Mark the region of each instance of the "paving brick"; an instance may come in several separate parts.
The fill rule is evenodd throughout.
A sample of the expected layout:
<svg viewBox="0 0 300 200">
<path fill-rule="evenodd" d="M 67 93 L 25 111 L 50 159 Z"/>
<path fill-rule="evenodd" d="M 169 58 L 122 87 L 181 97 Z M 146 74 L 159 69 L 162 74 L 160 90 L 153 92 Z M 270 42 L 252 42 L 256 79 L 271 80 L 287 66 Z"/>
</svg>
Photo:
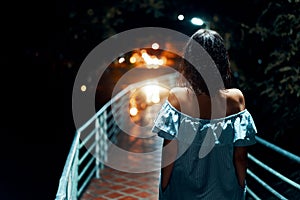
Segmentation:
<svg viewBox="0 0 300 200">
<path fill-rule="evenodd" d="M 112 185 L 112 183 L 106 181 L 102 181 L 102 180 L 98 182 L 98 186 L 103 187 L 108 187 Z"/>
<path fill-rule="evenodd" d="M 110 192 L 110 190 L 104 189 L 100 189 L 93 192 L 98 195 L 100 195 L 105 194 L 109 192 Z"/>
<path fill-rule="evenodd" d="M 125 186 L 121 185 L 113 185 L 109 187 L 110 189 L 115 190 L 120 190 L 125 188 Z"/>
<path fill-rule="evenodd" d="M 131 186 L 136 186 L 140 184 L 140 183 L 135 181 L 131 181 L 129 182 L 125 182 L 126 185 Z"/>
<path fill-rule="evenodd" d="M 116 198 L 122 196 L 123 196 L 123 194 L 116 192 L 111 192 L 113 193 L 106 194 L 104 195 L 110 198 Z"/>
<path fill-rule="evenodd" d="M 135 186 L 142 189 L 144 189 L 150 188 L 150 186 L 146 184 L 143 184 Z"/>
<path fill-rule="evenodd" d="M 131 188 L 126 189 L 121 191 L 128 194 L 132 194 L 138 192 L 140 191 L 137 189 Z"/>
<path fill-rule="evenodd" d="M 129 196 L 125 196 L 118 199 L 119 200 L 138 200 L 138 198 L 133 197 Z"/>
<path fill-rule="evenodd" d="M 152 195 L 150 194 L 152 193 L 144 192 L 138 192 L 140 193 L 136 193 L 135 196 L 142 197 L 142 198 L 146 198 Z"/>
<path fill-rule="evenodd" d="M 129 180 L 126 178 L 122 178 L 118 177 L 120 178 L 114 178 L 113 181 L 121 183 L 121 182 L 125 182 Z"/>
</svg>

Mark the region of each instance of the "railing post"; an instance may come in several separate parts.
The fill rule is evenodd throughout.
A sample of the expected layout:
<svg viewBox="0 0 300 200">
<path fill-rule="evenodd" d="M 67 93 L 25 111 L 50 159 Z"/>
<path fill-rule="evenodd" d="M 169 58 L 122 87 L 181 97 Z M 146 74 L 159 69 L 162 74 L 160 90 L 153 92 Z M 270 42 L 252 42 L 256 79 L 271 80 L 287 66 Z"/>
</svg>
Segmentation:
<svg viewBox="0 0 300 200">
<path fill-rule="evenodd" d="M 78 191 L 78 173 L 79 163 L 78 165 L 79 158 L 79 154 L 80 146 L 78 141 L 78 144 L 76 148 L 75 159 L 74 157 L 73 172 L 73 176 L 72 181 L 73 179 L 72 188 L 72 194 L 74 195 L 72 199 L 77 200 L 79 196 Z"/>
<path fill-rule="evenodd" d="M 108 147 L 107 140 L 108 142 L 107 131 L 107 112 L 106 110 L 103 114 L 103 119 L 101 120 L 103 120 L 102 124 L 103 124 L 101 129 L 100 136 L 100 145 L 101 149 L 100 153 L 100 157 L 103 162 L 106 162 L 107 160 L 107 153 Z M 105 168 L 104 167 L 104 163 L 101 163 L 101 169 Z"/>
<path fill-rule="evenodd" d="M 95 124 L 96 132 L 95 136 L 96 146 L 95 152 L 96 160 L 96 178 L 100 179 L 100 171 L 104 166 L 104 164 L 100 161 L 105 162 L 107 159 L 107 112 L 106 110 L 96 119 Z"/>
<path fill-rule="evenodd" d="M 79 145 L 76 146 L 76 151 L 74 157 L 74 158 L 70 172 L 70 176 L 68 178 L 68 182 L 66 194 L 67 194 L 66 197 L 67 200 L 77 200 L 78 198 L 78 169 L 79 151 Z"/>
<path fill-rule="evenodd" d="M 99 179 L 100 177 L 100 155 L 99 157 L 100 153 L 100 127 L 99 120 L 100 120 L 102 115 L 101 114 L 99 118 L 96 118 L 95 123 L 95 130 L 96 128 L 95 139 L 96 145 L 95 150 L 96 162 L 95 160 L 96 167 L 95 165 L 96 169 L 96 178 Z"/>
</svg>

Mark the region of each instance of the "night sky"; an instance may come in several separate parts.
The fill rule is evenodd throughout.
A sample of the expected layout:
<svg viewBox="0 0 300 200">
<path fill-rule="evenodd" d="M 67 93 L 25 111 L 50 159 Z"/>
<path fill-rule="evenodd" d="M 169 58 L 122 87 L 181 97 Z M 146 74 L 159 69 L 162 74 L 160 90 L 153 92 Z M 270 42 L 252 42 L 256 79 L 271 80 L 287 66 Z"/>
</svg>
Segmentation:
<svg viewBox="0 0 300 200">
<path fill-rule="evenodd" d="M 74 133 L 71 111 L 71 97 L 73 78 L 77 71 L 66 71 L 53 64 L 62 49 L 66 52 L 70 50 L 67 42 L 63 40 L 66 27 L 68 23 L 68 13 L 75 5 L 79 5 L 78 1 L 55 1 L 11 1 L 2 6 L 1 17 L 1 50 L 1 125 L 0 129 L 2 138 L 1 143 L 1 153 L 0 160 L 1 164 L 0 179 L 0 200 L 13 200 L 17 199 L 28 200 L 38 199 L 43 200 L 55 198 L 59 180 L 70 148 Z M 245 9 L 234 9 L 233 4 L 219 3 L 216 7 L 216 1 L 208 1 L 207 5 L 201 4 L 201 10 L 208 13 L 219 12 L 230 15 L 241 15 Z M 85 57 L 88 51 L 82 51 L 82 56 L 78 57 L 79 61 Z M 244 15 L 245 19 L 251 21 L 251 15 Z M 247 2 L 243 7 L 249 6 Z M 250 8 L 254 14 L 254 8 Z"/>
</svg>

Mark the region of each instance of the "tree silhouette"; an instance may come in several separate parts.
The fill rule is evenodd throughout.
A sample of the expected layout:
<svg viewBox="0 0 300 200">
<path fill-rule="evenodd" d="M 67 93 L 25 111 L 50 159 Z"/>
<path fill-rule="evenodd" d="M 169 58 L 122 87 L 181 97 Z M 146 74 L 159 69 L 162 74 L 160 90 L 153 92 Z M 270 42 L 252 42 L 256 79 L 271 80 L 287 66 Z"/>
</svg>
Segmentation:
<svg viewBox="0 0 300 200">
<path fill-rule="evenodd" d="M 253 105 L 251 105 L 259 117 L 260 124 L 262 132 L 266 131 L 266 134 L 272 135 L 275 139 L 284 135 L 285 139 L 290 136 L 296 138 L 295 131 L 297 128 L 297 122 L 300 118 L 300 89 L 299 85 L 300 81 L 299 50 L 300 34 L 299 35 L 300 23 L 300 18 L 299 14 L 300 10 L 299 1 L 287 1 L 277 0 L 269 3 L 267 7 L 258 18 L 254 26 L 248 26 L 244 27 L 246 32 L 245 41 L 243 44 L 243 51 L 248 53 L 250 62 L 241 63 L 243 66 L 244 75 L 248 81 L 244 81 L 242 86 L 249 94 L 249 98 L 252 99 Z"/>
</svg>

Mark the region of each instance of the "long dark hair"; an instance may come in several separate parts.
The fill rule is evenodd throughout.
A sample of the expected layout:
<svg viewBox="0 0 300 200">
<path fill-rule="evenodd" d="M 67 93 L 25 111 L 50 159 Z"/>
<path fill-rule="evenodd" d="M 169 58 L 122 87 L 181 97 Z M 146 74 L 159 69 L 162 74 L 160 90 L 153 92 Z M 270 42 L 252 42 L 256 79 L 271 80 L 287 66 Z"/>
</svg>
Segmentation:
<svg viewBox="0 0 300 200">
<path fill-rule="evenodd" d="M 212 70 L 211 66 L 207 66 L 203 65 L 203 53 L 199 52 L 199 48 L 195 48 L 195 42 L 201 45 L 202 48 L 209 54 L 211 58 L 214 62 L 217 68 L 218 72 L 221 77 L 225 88 L 229 88 L 231 84 L 231 72 L 228 54 L 227 50 L 225 46 L 224 41 L 220 34 L 215 31 L 207 29 L 198 29 L 190 38 L 185 47 L 182 62 L 179 69 L 183 76 L 188 82 L 196 94 L 202 94 L 213 95 L 208 92 L 212 92 L 211 87 L 209 91 L 207 85 L 199 72 L 199 68 L 211 68 L 211 69 L 204 69 L 207 70 Z M 197 66 L 192 65 L 189 61 L 194 60 Z M 225 89 L 216 87 L 214 93 L 216 90 Z M 213 78 L 214 77 L 208 77 Z"/>
</svg>

